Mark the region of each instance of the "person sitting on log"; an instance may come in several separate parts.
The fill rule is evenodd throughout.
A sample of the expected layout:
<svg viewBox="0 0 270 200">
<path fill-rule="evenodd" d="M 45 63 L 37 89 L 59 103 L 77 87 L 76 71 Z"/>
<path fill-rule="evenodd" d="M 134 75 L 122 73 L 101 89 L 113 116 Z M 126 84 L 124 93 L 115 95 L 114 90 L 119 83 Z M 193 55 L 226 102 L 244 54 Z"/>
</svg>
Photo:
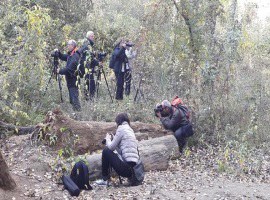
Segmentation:
<svg viewBox="0 0 270 200">
<path fill-rule="evenodd" d="M 133 174 L 133 168 L 139 161 L 138 146 L 138 142 L 136 138 L 133 130 L 130 126 L 130 121 L 128 115 L 125 113 L 121 113 L 116 116 L 115 120 L 117 127 L 116 133 L 113 137 L 112 134 L 107 134 L 103 142 L 107 145 L 102 152 L 102 179 L 95 182 L 99 185 L 105 185 L 109 186 L 110 178 L 110 171 L 112 167 L 118 175 L 123 177 L 127 177 L 131 181 Z M 114 152 L 116 149 L 117 153 Z"/>
<path fill-rule="evenodd" d="M 172 105 L 168 100 L 165 100 L 161 102 L 163 103 L 157 105 L 155 111 L 156 116 L 158 117 L 165 128 L 174 132 L 174 135 L 178 143 L 180 153 L 182 153 L 186 143 L 187 137 L 189 137 L 194 134 L 193 133 L 193 129 L 190 120 L 189 122 L 189 118 L 183 110 L 177 107 L 173 106 Z"/>
</svg>

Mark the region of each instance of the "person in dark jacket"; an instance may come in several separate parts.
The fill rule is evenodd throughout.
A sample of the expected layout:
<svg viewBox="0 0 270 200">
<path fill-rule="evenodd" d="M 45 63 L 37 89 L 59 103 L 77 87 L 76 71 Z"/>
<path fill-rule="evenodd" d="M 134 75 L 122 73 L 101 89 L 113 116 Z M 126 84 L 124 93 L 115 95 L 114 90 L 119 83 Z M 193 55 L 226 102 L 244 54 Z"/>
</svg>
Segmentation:
<svg viewBox="0 0 270 200">
<path fill-rule="evenodd" d="M 126 44 L 124 40 L 122 39 L 116 46 L 113 53 L 115 57 L 114 65 L 113 68 L 116 78 L 116 97 L 114 97 L 118 100 L 123 100 L 124 83 L 125 79 L 125 74 L 127 70 L 126 67 L 127 62 L 128 64 L 128 59 L 125 53 L 126 48 Z"/>
<path fill-rule="evenodd" d="M 159 118 L 165 129 L 167 129 L 173 131 L 179 147 L 179 151 L 182 153 L 184 147 L 186 143 L 187 137 L 189 137 L 193 135 L 193 131 L 192 126 L 184 112 L 179 108 L 173 107 L 169 101 L 168 100 L 164 100 L 161 105 L 162 105 L 162 115 L 161 112 L 157 112 L 156 114 Z"/>
<path fill-rule="evenodd" d="M 94 96 L 95 96 L 96 86 L 94 78 L 95 71 L 95 67 L 99 65 L 99 62 L 95 59 L 93 55 L 94 51 L 94 32 L 90 31 L 88 31 L 86 35 L 86 38 L 83 43 L 82 52 L 82 56 L 80 61 L 80 65 L 83 70 L 82 69 L 82 74 L 84 74 L 85 80 L 85 87 L 84 91 L 86 100 L 93 100 Z"/>
<path fill-rule="evenodd" d="M 69 40 L 67 44 L 68 53 L 66 54 L 61 53 L 61 52 L 56 49 L 55 51 L 57 51 L 60 59 L 67 62 L 66 67 L 62 69 L 58 68 L 57 73 L 62 74 L 60 75 L 65 75 L 66 80 L 69 93 L 70 102 L 72 105 L 74 110 L 78 111 L 82 110 L 81 109 L 79 98 L 79 94 L 77 82 L 76 72 L 80 56 L 79 52 L 77 50 L 77 45 L 75 41 L 73 40 Z"/>
</svg>

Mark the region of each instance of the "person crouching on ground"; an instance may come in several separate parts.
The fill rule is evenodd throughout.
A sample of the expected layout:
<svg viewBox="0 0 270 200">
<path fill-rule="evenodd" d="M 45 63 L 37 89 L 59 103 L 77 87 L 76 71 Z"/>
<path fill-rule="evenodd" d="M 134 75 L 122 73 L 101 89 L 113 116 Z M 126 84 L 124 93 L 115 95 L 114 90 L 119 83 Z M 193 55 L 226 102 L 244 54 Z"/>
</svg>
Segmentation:
<svg viewBox="0 0 270 200">
<path fill-rule="evenodd" d="M 169 101 L 168 100 L 164 100 L 161 105 L 162 105 L 162 113 L 157 111 L 156 115 L 160 120 L 162 124 L 165 128 L 174 132 L 174 135 L 178 143 L 180 153 L 182 153 L 187 141 L 187 138 L 193 135 L 193 130 L 192 126 L 187 117 L 184 113 L 180 108 L 173 107 Z"/>
<path fill-rule="evenodd" d="M 131 179 L 133 174 L 133 167 L 137 164 L 139 160 L 138 149 L 138 142 L 136 138 L 133 130 L 130 126 L 130 121 L 126 113 L 121 113 L 116 116 L 115 120 L 117 127 L 116 134 L 112 137 L 108 132 L 105 139 L 106 141 L 106 146 L 102 153 L 102 180 L 95 181 L 99 185 L 109 185 L 110 177 L 110 171 L 112 167 L 118 175 L 124 177 Z M 115 149 L 118 153 L 113 153 Z"/>
</svg>

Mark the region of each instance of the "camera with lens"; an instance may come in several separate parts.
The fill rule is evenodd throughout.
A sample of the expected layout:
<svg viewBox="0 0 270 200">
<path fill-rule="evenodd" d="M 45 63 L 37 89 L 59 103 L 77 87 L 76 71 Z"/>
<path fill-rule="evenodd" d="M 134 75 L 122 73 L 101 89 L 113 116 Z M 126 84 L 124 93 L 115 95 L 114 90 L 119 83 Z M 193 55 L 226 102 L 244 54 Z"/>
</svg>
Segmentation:
<svg viewBox="0 0 270 200">
<path fill-rule="evenodd" d="M 91 55 L 91 57 L 96 59 L 100 62 L 102 62 L 105 58 L 107 54 L 106 52 L 92 52 Z"/>
<path fill-rule="evenodd" d="M 104 138 L 101 143 L 104 145 L 106 144 L 106 138 Z M 113 139 L 113 134 L 111 133 L 110 132 L 111 140 Z"/>
<path fill-rule="evenodd" d="M 162 105 L 160 104 L 159 103 L 156 107 L 155 109 L 154 107 L 155 116 L 158 117 L 157 114 L 158 113 L 162 113 L 163 111 Z"/>
<path fill-rule="evenodd" d="M 163 108 L 161 104 L 157 104 L 155 108 L 154 107 L 155 116 L 158 117 L 157 113 L 160 113 L 161 115 L 161 117 L 167 117 L 169 115 Z"/>
<path fill-rule="evenodd" d="M 51 53 L 51 57 L 58 58 L 59 56 L 59 51 L 54 51 Z"/>
<path fill-rule="evenodd" d="M 105 58 L 107 54 L 106 52 L 99 52 L 98 54 L 97 52 L 97 57 L 99 61 L 103 61 Z"/>
<path fill-rule="evenodd" d="M 131 42 L 127 43 L 126 44 L 127 47 L 131 47 L 135 45 L 134 43 L 129 43 Z"/>
</svg>

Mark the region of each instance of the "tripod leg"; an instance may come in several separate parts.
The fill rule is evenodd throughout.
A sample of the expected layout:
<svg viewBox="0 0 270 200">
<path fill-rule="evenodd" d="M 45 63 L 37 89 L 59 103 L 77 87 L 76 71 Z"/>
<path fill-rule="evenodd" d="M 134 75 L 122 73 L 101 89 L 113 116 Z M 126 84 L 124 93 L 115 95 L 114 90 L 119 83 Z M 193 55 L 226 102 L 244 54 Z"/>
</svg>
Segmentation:
<svg viewBox="0 0 270 200">
<path fill-rule="evenodd" d="M 58 73 L 58 84 L 60 92 L 60 97 L 62 104 L 63 102 L 62 90 L 61 77 Z"/>
<path fill-rule="evenodd" d="M 96 82 L 96 91 L 97 95 L 96 95 L 98 99 L 99 91 L 99 81 L 101 77 L 101 73 L 99 69 Z"/>
<path fill-rule="evenodd" d="M 48 87 L 48 86 L 51 81 L 53 74 L 53 72 L 50 77 L 48 82 L 47 82 L 45 90 L 43 94 L 44 97 L 47 91 Z"/>
<path fill-rule="evenodd" d="M 102 69 L 102 73 L 103 73 L 106 84 L 110 97 L 112 102 L 113 102 L 113 99 L 110 91 L 106 77 L 103 67 Z"/>
</svg>

